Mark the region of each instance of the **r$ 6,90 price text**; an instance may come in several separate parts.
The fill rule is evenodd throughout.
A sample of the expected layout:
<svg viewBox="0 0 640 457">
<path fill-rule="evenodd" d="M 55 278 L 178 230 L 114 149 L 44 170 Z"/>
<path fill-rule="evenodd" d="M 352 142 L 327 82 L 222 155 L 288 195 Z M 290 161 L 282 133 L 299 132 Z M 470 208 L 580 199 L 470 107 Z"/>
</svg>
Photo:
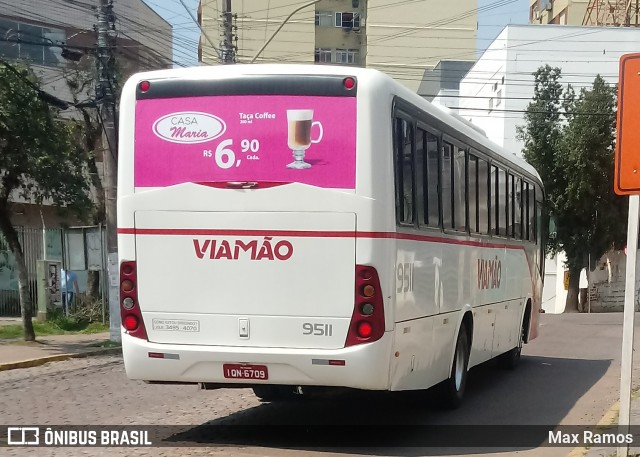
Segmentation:
<svg viewBox="0 0 640 457">
<path fill-rule="evenodd" d="M 215 152 L 211 150 L 203 150 L 203 156 L 205 157 L 214 158 L 217 166 L 222 169 L 228 169 L 234 167 L 239 167 L 241 163 L 241 159 L 236 159 L 236 154 L 231 148 L 233 145 L 233 139 L 228 139 L 219 143 L 215 150 Z M 243 139 L 240 143 L 242 153 L 257 153 L 260 149 L 260 142 L 256 139 Z M 257 160 L 259 156 L 249 155 L 246 157 L 249 159 Z"/>
</svg>

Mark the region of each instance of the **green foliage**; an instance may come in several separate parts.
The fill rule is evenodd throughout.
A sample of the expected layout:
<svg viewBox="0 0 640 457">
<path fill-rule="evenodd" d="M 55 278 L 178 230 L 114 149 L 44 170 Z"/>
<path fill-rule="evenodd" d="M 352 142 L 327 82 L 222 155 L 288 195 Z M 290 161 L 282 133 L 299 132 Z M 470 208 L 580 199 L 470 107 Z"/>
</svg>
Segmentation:
<svg viewBox="0 0 640 457">
<path fill-rule="evenodd" d="M 609 249 L 623 246 L 626 237 L 627 199 L 615 195 L 613 189 L 615 128 L 616 122 L 616 88 L 608 86 L 601 77 L 597 76 L 590 90 L 583 89 L 571 107 L 569 121 L 565 129 L 560 147 L 560 166 L 567 175 L 567 184 L 563 193 L 557 196 L 556 205 L 558 221 L 558 239 L 563 241 L 563 248 L 566 252 L 569 266 L 579 269 L 586 265 L 584 260 L 585 254 L 590 254 L 593 259 L 599 258 Z"/>
<path fill-rule="evenodd" d="M 577 96 L 571 87 L 565 88 L 560 84 L 560 70 L 547 65 L 535 72 L 535 94 L 525 113 L 526 124 L 518 129 L 518 136 L 524 143 L 523 153 L 526 160 L 537 169 L 544 183 L 546 192 L 546 213 L 556 216 L 557 238 L 548 240 L 548 251 L 566 251 L 568 268 L 574 273 L 587 266 L 588 255 L 595 261 L 611 248 L 623 246 L 626 237 L 627 200 L 615 195 L 613 189 L 613 171 L 616 115 L 616 87 L 610 87 L 599 75 L 595 79 L 591 89 L 582 89 Z"/>
<path fill-rule="evenodd" d="M 0 60 L 0 230 L 16 260 L 25 340 L 36 339 L 32 323 L 33 307 L 28 292 L 28 277 L 21 243 L 10 217 L 11 199 L 15 192 L 28 201 L 38 204 L 46 202 L 81 215 L 91 206 L 87 181 L 86 163 L 78 152 L 78 127 L 76 123 L 62 120 L 58 116 L 58 112 L 46 102 L 53 97 L 44 97 L 42 92 L 37 90 L 38 80 L 29 68 L 16 68 Z"/>
<path fill-rule="evenodd" d="M 35 332 L 39 335 L 50 335 L 73 334 L 81 333 L 82 334 L 90 334 L 108 332 L 109 328 L 108 322 L 106 324 L 95 322 L 90 323 L 77 321 L 73 319 L 67 319 L 63 317 L 44 322 L 33 321 L 33 325 Z M 0 325 L 0 340 L 5 339 L 18 339 L 22 337 L 23 333 L 23 326 L 18 324 Z"/>
<path fill-rule="evenodd" d="M 39 97 L 37 92 L 24 80 L 28 79 L 37 85 L 37 81 L 31 70 L 24 68 L 17 69 L 21 77 L 0 64 L 0 207 L 7 205 L 11 192 L 18 191 L 24 198 L 39 204 L 47 200 L 58 206 L 63 206 L 81 212 L 90 206 L 84 163 L 78 155 L 74 139 L 77 134 L 77 125 L 57 118 L 58 113 Z"/>
</svg>

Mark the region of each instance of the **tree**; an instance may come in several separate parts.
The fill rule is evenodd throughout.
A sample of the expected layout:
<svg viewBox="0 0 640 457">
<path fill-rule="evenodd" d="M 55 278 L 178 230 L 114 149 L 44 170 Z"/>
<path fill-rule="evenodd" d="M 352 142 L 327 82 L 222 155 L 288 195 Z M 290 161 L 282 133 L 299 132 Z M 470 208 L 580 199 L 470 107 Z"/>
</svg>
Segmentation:
<svg viewBox="0 0 640 457">
<path fill-rule="evenodd" d="M 57 118 L 57 111 L 45 101 L 33 72 L 26 68 L 17 68 L 5 63 L 0 68 L 0 232 L 4 237 L 16 261 L 21 311 L 24 327 L 24 338 L 28 341 L 36 340 L 32 323 L 33 305 L 29 292 L 27 270 L 23 251 L 18 234 L 11 220 L 11 199 L 18 195 L 37 204 L 47 202 L 67 210 L 81 211 L 89 207 L 90 202 L 84 164 L 73 141 L 77 126 Z"/>
<path fill-rule="evenodd" d="M 528 162 L 535 167 L 542 179 L 546 190 L 546 206 L 548 210 L 554 210 L 554 197 L 558 191 L 566 186 L 565 177 L 557 167 L 557 159 L 562 133 L 562 123 L 565 105 L 570 102 L 571 93 L 566 101 L 562 98 L 564 90 L 559 81 L 561 73 L 560 69 L 547 65 L 538 69 L 534 74 L 535 81 L 533 101 L 529 103 L 524 118 L 526 123 L 524 127 L 518 127 L 517 132 L 518 138 L 524 142 L 523 155 Z M 553 249 L 552 243 L 548 248 Z"/>
<path fill-rule="evenodd" d="M 78 115 L 76 121 L 79 125 L 77 142 L 81 147 L 81 151 L 87 166 L 94 203 L 87 219 L 91 225 L 106 224 L 105 190 L 98 172 L 98 162 L 102 162 L 104 154 L 112 154 L 111 145 L 105 144 L 107 139 L 103 135 L 102 121 L 95 100 L 97 79 L 95 57 L 87 55 L 74 64 L 68 64 L 64 74 L 67 86 L 72 94 L 74 104 Z M 109 83 L 117 101 L 122 88 L 119 83 L 122 79 L 123 72 L 133 72 L 128 68 L 127 59 L 116 58 L 113 63 L 113 72 Z M 86 295 L 88 299 L 97 299 L 100 295 L 99 289 L 100 280 L 98 271 L 88 271 Z M 87 100 L 93 101 L 87 104 Z"/>
<path fill-rule="evenodd" d="M 76 143 L 79 147 L 83 158 L 86 163 L 91 188 L 95 203 L 88 215 L 88 222 L 93 225 L 106 224 L 104 189 L 98 171 L 98 162 L 102 160 L 101 155 L 108 151 L 100 150 L 101 145 L 102 129 L 99 116 L 94 104 L 87 104 L 85 100 L 94 98 L 95 92 L 95 64 L 92 59 L 85 58 L 76 64 L 69 64 L 64 73 L 65 79 L 72 96 L 78 115 L 78 119 L 73 121 L 78 123 Z M 100 283 L 99 272 L 92 270 L 88 272 L 86 294 L 87 298 L 95 300 L 100 296 L 99 287 Z"/>
<path fill-rule="evenodd" d="M 563 133 L 558 164 L 568 177 L 567 185 L 556 201 L 556 217 L 558 221 L 558 240 L 566 254 L 570 278 L 567 306 L 571 309 L 578 308 L 577 287 L 581 269 L 587 267 L 589 257 L 595 261 L 612 248 L 623 247 L 626 237 L 627 199 L 615 195 L 613 188 L 615 127 L 616 123 L 616 87 L 610 87 L 598 74 L 590 90 L 582 89 L 578 99 L 571 105 L 571 117 Z"/>
<path fill-rule="evenodd" d="M 582 89 L 577 98 L 571 88 L 564 90 L 559 82 L 560 69 L 544 66 L 535 73 L 535 89 L 533 101 L 529 104 L 525 117 L 526 125 L 519 129 L 519 137 L 525 141 L 524 158 L 537 169 L 544 183 L 546 192 L 545 212 L 556 217 L 556 237 L 548 239 L 547 248 L 548 252 L 564 251 L 567 257 L 566 265 L 569 271 L 569 287 L 565 309 L 583 311 L 578 302 L 579 279 L 582 268 L 590 267 L 588 259 L 597 260 L 608 250 L 623 245 L 626 232 L 626 200 L 616 196 L 613 191 L 613 170 L 616 110 L 615 88 L 610 86 L 598 75 L 590 90 Z"/>
</svg>

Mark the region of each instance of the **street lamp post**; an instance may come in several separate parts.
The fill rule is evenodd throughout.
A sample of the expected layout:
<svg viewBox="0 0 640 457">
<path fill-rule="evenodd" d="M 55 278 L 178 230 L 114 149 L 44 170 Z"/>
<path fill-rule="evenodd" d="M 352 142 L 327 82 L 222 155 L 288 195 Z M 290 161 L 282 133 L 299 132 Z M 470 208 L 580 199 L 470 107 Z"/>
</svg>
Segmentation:
<svg viewBox="0 0 640 457">
<path fill-rule="evenodd" d="M 249 63 L 254 63 L 255 61 L 260 55 L 277 34 L 294 14 L 303 9 L 313 5 L 320 2 L 322 0 L 313 0 L 313 1 L 306 3 L 295 9 L 285 18 L 279 26 L 264 44 L 258 51 Z"/>
</svg>

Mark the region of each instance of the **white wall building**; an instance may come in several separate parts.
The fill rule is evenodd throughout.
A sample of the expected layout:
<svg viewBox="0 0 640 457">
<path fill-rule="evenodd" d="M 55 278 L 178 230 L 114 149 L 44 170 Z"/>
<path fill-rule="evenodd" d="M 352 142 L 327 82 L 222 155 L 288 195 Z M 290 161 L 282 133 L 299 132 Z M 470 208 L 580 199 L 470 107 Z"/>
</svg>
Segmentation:
<svg viewBox="0 0 640 457">
<path fill-rule="evenodd" d="M 541 66 L 547 64 L 561 69 L 561 84 L 571 83 L 577 93 L 583 88 L 590 88 L 597 74 L 613 85 L 618 82 L 619 60 L 624 53 L 640 52 L 640 28 L 592 27 L 548 25 L 508 25 L 483 54 L 460 83 L 460 114 L 482 128 L 490 139 L 521 157 L 523 143 L 516 138 L 517 127 L 524 124 L 524 113 L 534 94 L 534 72 Z M 556 258 L 548 259 L 545 274 L 545 289 L 543 295 L 543 307 L 547 312 L 558 313 L 564 311 L 566 296 L 564 280 L 564 256 L 560 255 Z M 592 281 L 591 295 L 598 297 L 607 294 L 601 301 L 605 302 L 618 293 L 616 275 L 609 275 L 605 287 L 594 289 Z M 621 266 L 616 263 L 615 268 L 624 268 L 624 261 Z M 613 252 L 609 257 L 618 257 Z"/>
<path fill-rule="evenodd" d="M 487 49 L 463 79 L 460 85 L 461 106 L 459 113 L 485 130 L 490 139 L 520 156 L 523 143 L 516 140 L 516 127 L 524 124 L 523 113 L 534 94 L 534 72 L 545 63 L 562 69 L 561 83 L 571 83 L 577 94 L 582 87 L 590 87 L 598 73 L 609 83 L 617 83 L 619 60 L 623 54 L 640 51 L 640 28 L 588 27 L 577 26 L 535 25 L 508 25 Z"/>
</svg>

